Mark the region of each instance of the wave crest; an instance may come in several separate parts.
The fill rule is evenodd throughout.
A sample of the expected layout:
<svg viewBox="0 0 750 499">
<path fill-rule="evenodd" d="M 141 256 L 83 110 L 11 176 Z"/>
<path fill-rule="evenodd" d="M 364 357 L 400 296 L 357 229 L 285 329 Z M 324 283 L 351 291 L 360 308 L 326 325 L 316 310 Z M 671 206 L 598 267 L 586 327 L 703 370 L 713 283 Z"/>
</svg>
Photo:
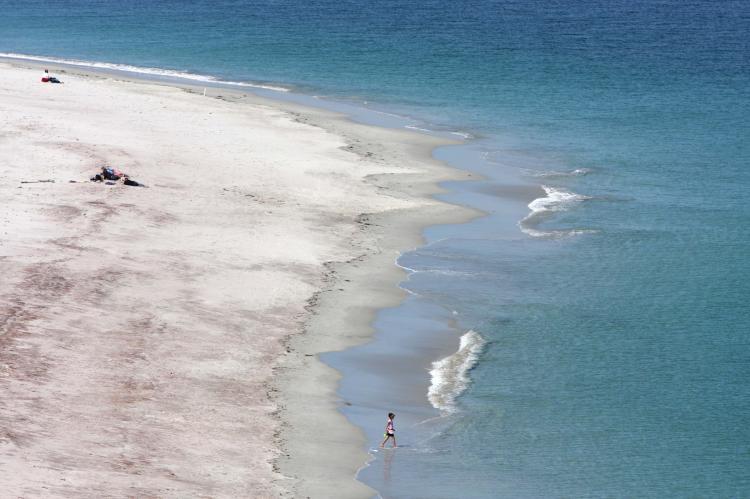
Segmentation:
<svg viewBox="0 0 750 499">
<path fill-rule="evenodd" d="M 467 388 L 470 381 L 468 374 L 476 363 L 486 343 L 483 337 L 474 330 L 470 330 L 461 337 L 458 351 L 451 355 L 432 364 L 431 377 L 431 384 L 428 391 L 428 399 L 433 406 L 441 411 L 450 412 L 456 412 L 455 399 Z"/>
<path fill-rule="evenodd" d="M 554 236 L 575 235 L 594 231 L 582 229 L 542 231 L 537 228 L 540 223 L 550 217 L 553 213 L 565 211 L 582 202 L 591 199 L 591 197 L 574 193 L 563 189 L 543 186 L 546 196 L 533 200 L 528 206 L 532 212 L 519 222 L 519 228 L 528 235 L 535 237 L 545 237 Z"/>
</svg>

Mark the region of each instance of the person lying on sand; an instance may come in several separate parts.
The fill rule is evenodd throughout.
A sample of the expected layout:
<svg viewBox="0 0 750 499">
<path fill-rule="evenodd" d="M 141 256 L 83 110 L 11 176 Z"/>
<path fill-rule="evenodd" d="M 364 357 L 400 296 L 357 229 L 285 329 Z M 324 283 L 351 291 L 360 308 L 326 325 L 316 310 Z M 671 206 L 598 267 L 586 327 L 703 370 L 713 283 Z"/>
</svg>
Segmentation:
<svg viewBox="0 0 750 499">
<path fill-rule="evenodd" d="M 59 83 L 57 84 L 64 83 L 58 79 L 57 78 L 50 75 L 48 70 L 46 69 L 45 68 L 44 73 L 45 73 L 41 80 L 42 82 L 57 83 Z"/>
<path fill-rule="evenodd" d="M 118 170 L 108 167 L 101 167 L 101 173 L 97 174 L 90 179 L 92 181 L 100 181 L 109 180 L 114 181 L 118 180 L 125 175 Z"/>
<path fill-rule="evenodd" d="M 102 175 L 105 179 L 110 180 L 114 180 L 114 181 L 118 180 L 122 177 L 127 176 L 119 170 L 109 167 L 102 167 Z"/>
<path fill-rule="evenodd" d="M 97 174 L 89 179 L 94 182 L 111 181 L 106 183 L 114 184 L 114 181 L 122 180 L 122 184 L 129 186 L 148 187 L 142 183 L 130 179 L 128 175 L 116 169 L 109 167 L 102 167 L 101 173 Z"/>
<path fill-rule="evenodd" d="M 146 187 L 145 185 L 136 181 L 132 180 L 127 176 L 123 176 L 123 184 L 129 186 L 135 186 Z"/>
</svg>

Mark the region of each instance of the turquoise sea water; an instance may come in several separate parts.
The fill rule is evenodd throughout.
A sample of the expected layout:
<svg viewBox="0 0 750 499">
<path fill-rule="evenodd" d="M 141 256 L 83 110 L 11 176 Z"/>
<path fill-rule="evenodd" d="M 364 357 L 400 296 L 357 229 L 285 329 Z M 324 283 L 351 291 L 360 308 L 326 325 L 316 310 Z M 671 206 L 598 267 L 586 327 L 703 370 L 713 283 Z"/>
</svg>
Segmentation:
<svg viewBox="0 0 750 499">
<path fill-rule="evenodd" d="M 453 187 L 446 199 L 481 205 L 490 215 L 465 226 L 428 229 L 432 244 L 403 256 L 399 263 L 416 271 L 403 286 L 416 293 L 401 309 L 381 313 L 378 328 L 386 337 L 396 329 L 424 336 L 450 323 L 459 333 L 474 329 L 486 342 L 452 413 L 431 424 L 396 423 L 406 448 L 382 455 L 359 477 L 390 497 L 750 497 L 750 249 L 750 34 L 750 3 L 743 1 L 475 1 L 215 1 L 209 2 L 3 1 L 0 20 L 0 51 L 187 71 L 234 81 L 265 82 L 414 117 L 426 128 L 465 131 L 479 138 L 463 158 L 475 158 L 464 166 L 489 174 L 487 182 Z M 548 188 L 517 220 L 530 216 L 516 231 L 508 231 L 500 209 L 503 171 Z M 382 420 L 382 408 L 360 404 L 349 412 L 354 421 Z M 356 387 L 347 386 L 345 376 L 342 394 L 356 400 Z"/>
</svg>

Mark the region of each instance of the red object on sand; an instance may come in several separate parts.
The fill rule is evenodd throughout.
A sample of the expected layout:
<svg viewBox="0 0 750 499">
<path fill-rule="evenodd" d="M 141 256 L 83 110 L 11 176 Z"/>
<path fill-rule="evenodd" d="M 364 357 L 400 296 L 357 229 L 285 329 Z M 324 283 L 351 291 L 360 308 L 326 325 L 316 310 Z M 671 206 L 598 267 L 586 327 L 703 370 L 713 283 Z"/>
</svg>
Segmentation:
<svg viewBox="0 0 750 499">
<path fill-rule="evenodd" d="M 49 77 L 42 77 L 41 80 L 43 82 L 49 82 Z"/>
</svg>

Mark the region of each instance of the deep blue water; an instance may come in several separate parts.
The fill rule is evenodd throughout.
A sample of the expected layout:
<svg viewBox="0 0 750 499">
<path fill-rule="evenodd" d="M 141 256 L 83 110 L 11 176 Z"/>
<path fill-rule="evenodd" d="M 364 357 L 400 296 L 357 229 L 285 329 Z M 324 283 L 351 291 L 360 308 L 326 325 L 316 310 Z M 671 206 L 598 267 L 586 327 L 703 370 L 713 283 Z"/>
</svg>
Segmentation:
<svg viewBox="0 0 750 499">
<path fill-rule="evenodd" d="M 550 204 L 521 232 L 499 231 L 499 212 L 460 228 L 438 228 L 428 232 L 437 243 L 404 256 L 401 263 L 417 270 L 404 286 L 421 295 L 424 310 L 454 311 L 459 330 L 477 330 L 488 342 L 471 374 L 472 383 L 458 400 L 459 412 L 450 416 L 420 452 L 403 452 L 379 461 L 360 476 L 389 497 L 750 497 L 750 262 L 750 146 L 750 2 L 744 1 L 415 1 L 128 1 L 1 1 L 0 51 L 165 68 L 211 75 L 226 79 L 281 83 L 305 92 L 369 105 L 419 118 L 430 127 L 469 131 L 484 138 L 476 144 L 486 161 L 469 166 L 484 171 L 498 169 L 484 184 L 459 187 L 446 198 L 492 206 L 491 190 L 502 183 L 502 171 L 513 171 L 568 197 L 568 201 Z M 578 170 L 586 175 L 534 177 L 541 172 Z"/>
</svg>

